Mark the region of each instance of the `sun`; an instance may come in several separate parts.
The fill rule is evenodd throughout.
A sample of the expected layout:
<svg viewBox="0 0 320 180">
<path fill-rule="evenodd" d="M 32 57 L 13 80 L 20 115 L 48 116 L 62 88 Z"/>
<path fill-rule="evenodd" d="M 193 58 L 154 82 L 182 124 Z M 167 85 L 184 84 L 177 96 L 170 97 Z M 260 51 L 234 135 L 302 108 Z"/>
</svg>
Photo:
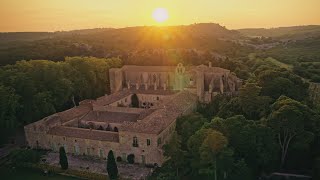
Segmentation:
<svg viewBox="0 0 320 180">
<path fill-rule="evenodd" d="M 169 16 L 167 9 L 163 8 L 157 8 L 153 11 L 152 16 L 153 18 L 156 22 L 161 23 L 162 23 L 168 20 Z"/>
</svg>

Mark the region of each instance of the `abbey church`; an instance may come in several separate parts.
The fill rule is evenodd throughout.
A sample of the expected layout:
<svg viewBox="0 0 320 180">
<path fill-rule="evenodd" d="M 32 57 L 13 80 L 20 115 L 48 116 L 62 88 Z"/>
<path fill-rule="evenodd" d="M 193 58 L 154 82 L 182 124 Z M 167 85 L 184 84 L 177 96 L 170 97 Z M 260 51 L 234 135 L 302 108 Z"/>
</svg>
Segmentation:
<svg viewBox="0 0 320 180">
<path fill-rule="evenodd" d="M 114 150 L 115 156 L 118 160 L 126 161 L 129 154 L 134 156 L 135 163 L 157 165 L 161 165 L 164 161 L 162 146 L 170 139 L 171 135 L 175 130 L 176 120 L 179 116 L 188 114 L 194 111 L 198 102 L 207 103 L 211 102 L 217 94 L 226 94 L 231 95 L 237 92 L 243 82 L 228 70 L 217 67 L 203 65 L 197 66 L 190 66 L 184 67 L 181 63 L 176 66 L 140 66 L 126 65 L 121 68 L 114 68 L 109 71 L 111 94 L 103 96 L 95 100 L 85 100 L 80 102 L 79 106 L 70 109 L 65 111 L 56 113 L 24 127 L 28 145 L 33 148 L 49 149 L 57 152 L 62 145 L 69 154 L 94 156 L 105 158 L 110 150 Z M 134 107 L 134 99 L 136 99 L 138 105 Z"/>
</svg>

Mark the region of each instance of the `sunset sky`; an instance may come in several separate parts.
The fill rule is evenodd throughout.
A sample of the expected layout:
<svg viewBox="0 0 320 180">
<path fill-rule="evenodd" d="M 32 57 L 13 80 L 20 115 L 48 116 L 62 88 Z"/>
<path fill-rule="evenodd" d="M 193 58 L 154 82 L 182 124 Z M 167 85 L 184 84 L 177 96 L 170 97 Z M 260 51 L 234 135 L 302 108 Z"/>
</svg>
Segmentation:
<svg viewBox="0 0 320 180">
<path fill-rule="evenodd" d="M 93 28 L 110 27 L 123 27 L 132 26 L 155 25 L 159 24 L 152 18 L 153 11 L 157 8 L 165 8 L 169 14 L 169 19 L 162 24 L 165 25 L 173 25 L 188 24 L 204 22 L 214 22 L 225 26 L 230 29 L 244 28 L 249 27 L 272 27 L 316 24 L 320 24 L 320 0 L 0 0 L 0 32 L 25 31 L 54 31 Z"/>
</svg>

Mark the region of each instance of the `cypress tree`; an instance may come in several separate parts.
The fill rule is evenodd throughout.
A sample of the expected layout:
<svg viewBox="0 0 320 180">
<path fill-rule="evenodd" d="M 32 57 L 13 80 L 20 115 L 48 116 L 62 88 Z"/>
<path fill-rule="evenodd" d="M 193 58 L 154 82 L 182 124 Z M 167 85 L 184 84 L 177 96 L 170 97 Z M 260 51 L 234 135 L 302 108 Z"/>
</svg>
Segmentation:
<svg viewBox="0 0 320 180">
<path fill-rule="evenodd" d="M 110 179 L 117 179 L 118 175 L 118 170 L 117 165 L 115 160 L 114 155 L 112 150 L 110 150 L 108 154 L 107 161 L 107 171 Z"/>
<path fill-rule="evenodd" d="M 134 93 L 131 97 L 131 103 L 132 107 L 137 108 L 139 108 L 139 100 L 137 95 L 135 94 Z"/>
<path fill-rule="evenodd" d="M 60 147 L 59 152 L 59 161 L 60 159 L 59 163 L 60 163 L 62 169 L 64 170 L 68 169 L 68 162 L 66 154 L 64 147 Z"/>
</svg>

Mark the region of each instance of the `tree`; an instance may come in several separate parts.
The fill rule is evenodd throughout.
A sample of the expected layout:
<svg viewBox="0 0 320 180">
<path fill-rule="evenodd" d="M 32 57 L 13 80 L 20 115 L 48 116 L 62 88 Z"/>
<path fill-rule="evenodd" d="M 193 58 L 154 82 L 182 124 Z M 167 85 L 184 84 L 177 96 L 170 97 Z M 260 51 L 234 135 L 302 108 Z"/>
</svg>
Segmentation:
<svg viewBox="0 0 320 180">
<path fill-rule="evenodd" d="M 284 167 L 283 166 L 285 162 L 288 150 L 292 141 L 299 140 L 301 136 L 305 138 L 302 139 L 308 143 L 310 143 L 313 139 L 313 133 L 309 131 L 309 127 L 311 127 L 313 123 L 310 117 L 310 113 L 307 106 L 304 105 L 299 102 L 285 96 L 281 96 L 272 106 L 272 111 L 267 121 L 267 125 L 272 128 L 273 128 L 276 134 L 279 145 L 281 149 L 281 163 L 280 167 Z"/>
<path fill-rule="evenodd" d="M 132 107 L 137 108 L 139 108 L 139 100 L 137 94 L 133 94 L 131 97 L 131 103 Z"/>
<path fill-rule="evenodd" d="M 228 142 L 227 138 L 220 132 L 214 130 L 210 130 L 202 143 L 201 147 L 199 149 L 201 160 L 205 162 L 205 168 L 200 171 L 203 171 L 201 172 L 210 176 L 213 174 L 214 175 L 214 179 L 217 180 L 218 178 L 218 169 L 225 170 L 229 163 L 233 163 L 231 158 L 233 154 L 231 150 L 227 148 Z M 221 165 L 218 164 L 221 163 Z M 212 170 L 213 167 L 213 172 Z"/>
<path fill-rule="evenodd" d="M 278 150 L 277 147 L 277 143 L 274 139 L 274 133 L 271 128 L 267 126 L 258 121 L 247 120 L 243 115 L 238 115 L 225 119 L 219 118 L 215 118 L 209 123 L 204 126 L 204 128 L 212 128 L 225 134 L 229 141 L 229 146 L 234 149 L 234 158 L 239 159 L 244 158 L 248 166 L 255 172 L 259 174 L 263 171 L 269 171 L 275 168 L 272 166 L 277 159 Z"/>
<path fill-rule="evenodd" d="M 14 89 L 4 86 L 0 84 L 0 124 L 1 129 L 11 129 L 17 127 L 18 123 L 16 117 L 16 113 L 19 108 L 19 96 L 15 94 Z"/>
<path fill-rule="evenodd" d="M 171 138 L 169 142 L 163 146 L 164 152 L 164 156 L 169 157 L 172 162 L 173 165 L 176 170 L 176 176 L 179 177 L 179 167 L 182 167 L 184 160 L 183 162 L 184 157 L 184 153 L 181 149 L 181 142 L 180 138 L 177 133 L 178 132 L 174 132 L 174 133 Z"/>
<path fill-rule="evenodd" d="M 118 175 L 118 170 L 117 165 L 115 160 L 114 155 L 112 150 L 110 150 L 108 154 L 107 161 L 107 171 L 110 178 L 111 179 L 117 179 Z"/>
<path fill-rule="evenodd" d="M 64 170 L 68 169 L 68 161 L 64 147 L 60 147 L 59 152 L 59 164 L 60 164 L 62 169 Z"/>
<path fill-rule="evenodd" d="M 239 94 L 239 103 L 240 103 L 243 114 L 245 114 L 248 119 L 253 119 L 257 120 L 264 116 L 267 112 L 269 106 L 272 99 L 266 96 L 260 96 L 261 89 L 262 88 L 253 83 L 248 83 L 241 88 L 240 87 Z"/>
<path fill-rule="evenodd" d="M 252 180 L 255 178 L 253 178 L 251 170 L 247 165 L 243 159 L 242 159 L 233 164 L 232 170 L 229 174 L 228 178 L 226 179 L 231 180 L 238 180 L 240 176 L 241 178 L 242 179 L 248 180 Z"/>
<path fill-rule="evenodd" d="M 181 137 L 181 145 L 183 149 L 186 147 L 187 140 L 197 131 L 201 128 L 204 123 L 208 121 L 208 120 L 198 113 L 193 113 L 195 114 L 190 114 L 186 116 L 182 116 L 177 119 L 176 127 L 177 131 L 177 135 L 179 136 L 179 140 Z"/>
</svg>

